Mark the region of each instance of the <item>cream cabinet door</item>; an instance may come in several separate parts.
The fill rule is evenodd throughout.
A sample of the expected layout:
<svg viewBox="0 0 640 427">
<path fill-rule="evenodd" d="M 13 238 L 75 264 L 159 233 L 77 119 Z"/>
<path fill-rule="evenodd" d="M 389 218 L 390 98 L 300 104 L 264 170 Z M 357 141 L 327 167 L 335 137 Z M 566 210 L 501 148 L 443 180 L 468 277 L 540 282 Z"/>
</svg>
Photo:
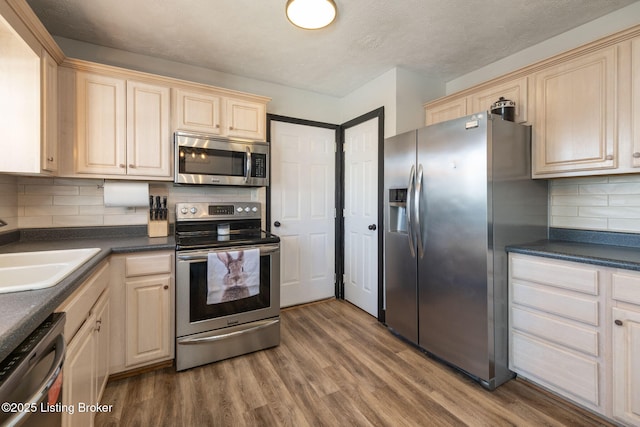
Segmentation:
<svg viewBox="0 0 640 427">
<path fill-rule="evenodd" d="M 99 401 L 106 385 L 109 373 L 110 333 L 110 301 L 109 290 L 107 289 L 96 303 L 94 308 L 95 324 L 96 355 L 95 378 L 96 376 L 95 391 L 96 401 Z"/>
<path fill-rule="evenodd" d="M 632 115 L 632 142 L 633 146 L 632 163 L 632 167 L 640 167 L 640 38 L 636 38 L 631 41 L 632 51 L 632 58 L 631 62 L 632 66 Z"/>
<path fill-rule="evenodd" d="M 127 81 L 127 175 L 167 177 L 171 177 L 171 148 L 172 150 L 170 127 L 170 88 L 133 81 Z"/>
<path fill-rule="evenodd" d="M 258 141 L 262 141 L 266 140 L 266 107 L 264 104 L 228 98 L 225 100 L 226 112 L 226 122 L 227 128 L 225 131 L 228 136 L 246 138 Z"/>
<path fill-rule="evenodd" d="M 126 175 L 126 81 L 122 79 L 83 72 L 78 72 L 76 77 L 77 85 L 77 103 L 76 172 L 83 173 L 117 175 Z"/>
<path fill-rule="evenodd" d="M 545 69 L 532 75 L 535 92 L 535 119 L 533 123 L 533 177 L 570 176 L 571 172 L 608 169 L 617 167 L 617 117 L 616 106 L 617 46 L 612 46 Z"/>
<path fill-rule="evenodd" d="M 472 114 L 490 110 L 492 105 L 501 97 L 515 102 L 515 122 L 520 123 L 528 122 L 527 111 L 527 104 L 528 100 L 527 93 L 527 77 L 523 77 L 518 79 L 490 87 L 479 91 L 470 95 L 469 97 L 470 110 L 467 114 Z"/>
<path fill-rule="evenodd" d="M 43 171 L 54 172 L 58 171 L 58 156 L 57 99 L 58 89 L 57 64 L 44 48 L 41 59 L 41 73 L 42 101 L 41 105 L 42 113 L 42 137 L 41 160 L 41 167 Z"/>
<path fill-rule="evenodd" d="M 174 98 L 175 108 L 174 114 L 175 118 L 174 128 L 178 130 L 182 130 L 207 133 L 212 134 L 222 134 L 221 121 L 221 98 L 217 96 L 204 93 L 192 92 L 176 89 Z"/>
<path fill-rule="evenodd" d="M 640 312 L 616 308 L 612 308 L 614 323 L 613 329 L 613 414 L 615 418 L 631 425 L 640 425 Z"/>
<path fill-rule="evenodd" d="M 426 125 L 429 125 L 462 117 L 468 114 L 467 104 L 467 100 L 466 96 L 461 98 L 457 98 L 441 104 L 429 105 L 425 106 L 425 112 L 426 116 L 425 121 Z"/>
<path fill-rule="evenodd" d="M 171 282 L 171 276 L 159 276 L 127 280 L 125 284 L 126 288 L 126 339 L 125 362 L 126 366 L 140 365 L 146 362 L 166 359 L 171 356 L 171 300 L 170 296 Z"/>
<path fill-rule="evenodd" d="M 95 324 L 91 315 L 74 337 L 67 348 L 63 374 L 63 404 L 78 408 L 79 402 L 92 404 L 96 396 L 96 343 L 94 331 Z M 62 411 L 62 425 L 66 427 L 84 427 L 93 425 L 93 413 L 89 411 L 81 412 L 76 410 L 72 413 L 71 411 Z"/>
</svg>

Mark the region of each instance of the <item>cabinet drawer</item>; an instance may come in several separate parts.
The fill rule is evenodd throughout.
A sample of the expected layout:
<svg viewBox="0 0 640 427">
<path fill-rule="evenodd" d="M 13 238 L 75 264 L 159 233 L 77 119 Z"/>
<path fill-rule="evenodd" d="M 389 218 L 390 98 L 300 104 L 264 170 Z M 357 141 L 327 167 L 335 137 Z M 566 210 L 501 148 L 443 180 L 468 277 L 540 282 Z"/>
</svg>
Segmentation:
<svg viewBox="0 0 640 427">
<path fill-rule="evenodd" d="M 554 260 L 544 261 L 536 260 L 515 256 L 513 256 L 511 262 L 511 276 L 515 278 L 549 285 L 565 289 L 576 291 L 593 295 L 599 295 L 598 269 L 591 267 L 573 263 L 553 261 Z"/>
<path fill-rule="evenodd" d="M 545 339 L 557 344 L 577 350 L 592 356 L 598 356 L 599 352 L 598 347 L 598 332 L 593 329 L 582 328 L 547 316 L 518 308 L 513 306 L 512 311 L 512 327 L 519 330 Z"/>
<path fill-rule="evenodd" d="M 151 275 L 162 274 L 170 274 L 172 271 L 173 260 L 172 253 L 160 253 L 162 254 L 143 255 L 127 256 L 125 263 L 125 271 L 126 277 L 131 277 Z"/>
<path fill-rule="evenodd" d="M 548 386 L 570 397 L 575 397 L 584 402 L 597 406 L 599 405 L 599 365 L 594 359 L 577 355 L 545 342 L 515 332 L 511 334 L 512 348 L 510 362 L 510 368 L 519 374 Z"/>
<path fill-rule="evenodd" d="M 534 308 L 563 317 L 596 326 L 599 326 L 598 304 L 597 300 L 586 297 L 581 297 L 554 291 L 553 288 L 544 288 L 540 286 L 525 284 L 517 282 L 513 282 L 512 291 L 512 299 L 514 303 Z"/>
<path fill-rule="evenodd" d="M 70 342 L 85 320 L 89 315 L 91 309 L 107 286 L 109 282 L 109 263 L 106 262 L 94 273 L 61 305 L 60 305 L 56 311 L 61 312 L 66 312 L 66 319 L 64 333 L 67 342 Z"/>
<path fill-rule="evenodd" d="M 616 300 L 640 305 L 640 274 L 632 275 L 633 274 L 613 273 L 612 276 L 612 298 Z"/>
</svg>

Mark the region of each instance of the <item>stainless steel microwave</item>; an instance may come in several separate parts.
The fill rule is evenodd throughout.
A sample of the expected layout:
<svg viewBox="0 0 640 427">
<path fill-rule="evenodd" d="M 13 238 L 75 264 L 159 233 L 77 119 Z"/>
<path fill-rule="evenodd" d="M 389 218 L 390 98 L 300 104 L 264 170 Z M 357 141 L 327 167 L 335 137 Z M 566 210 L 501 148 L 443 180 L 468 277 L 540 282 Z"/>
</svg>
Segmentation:
<svg viewBox="0 0 640 427">
<path fill-rule="evenodd" d="M 265 142 L 257 142 L 229 139 L 207 135 L 202 135 L 183 132 L 176 132 L 174 136 L 175 150 L 175 177 L 174 182 L 182 184 L 199 184 L 260 187 L 269 185 L 269 144 Z"/>
</svg>

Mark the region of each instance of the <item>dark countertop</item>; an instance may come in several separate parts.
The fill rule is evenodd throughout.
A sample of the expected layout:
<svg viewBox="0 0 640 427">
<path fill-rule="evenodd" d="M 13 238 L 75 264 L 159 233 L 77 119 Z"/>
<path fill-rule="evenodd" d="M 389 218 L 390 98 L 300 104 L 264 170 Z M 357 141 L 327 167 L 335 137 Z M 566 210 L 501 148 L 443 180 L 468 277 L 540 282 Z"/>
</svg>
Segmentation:
<svg viewBox="0 0 640 427">
<path fill-rule="evenodd" d="M 127 253 L 155 250 L 175 250 L 175 240 L 173 236 L 152 238 L 140 234 L 140 228 L 131 228 L 129 233 L 109 233 L 100 231 L 64 234 L 63 230 L 58 230 L 52 233 L 42 233 L 32 232 L 16 241 L 0 246 L 0 253 L 24 252 L 84 248 L 101 248 L 97 254 L 58 284 L 46 289 L 0 294 L 0 360 L 4 359 L 78 287 L 90 276 L 98 265 L 112 254 Z"/>
<path fill-rule="evenodd" d="M 549 239 L 523 244 L 509 246 L 505 249 L 510 252 L 584 263 L 607 267 L 640 271 L 640 235 L 621 233 L 599 232 L 556 229 L 550 229 Z"/>
</svg>

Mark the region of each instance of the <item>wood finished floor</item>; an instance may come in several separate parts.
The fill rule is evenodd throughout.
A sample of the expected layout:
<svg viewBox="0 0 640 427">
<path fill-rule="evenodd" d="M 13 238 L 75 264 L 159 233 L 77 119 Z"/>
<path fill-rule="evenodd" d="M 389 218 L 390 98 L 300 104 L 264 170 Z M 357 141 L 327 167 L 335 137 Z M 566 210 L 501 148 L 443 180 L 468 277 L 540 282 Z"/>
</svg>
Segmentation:
<svg viewBox="0 0 640 427">
<path fill-rule="evenodd" d="M 281 346 L 178 373 L 171 367 L 133 377 L 109 382 L 101 403 L 114 405 L 113 412 L 96 415 L 96 426 L 415 426 L 595 426 L 611 425 L 590 414 L 517 380 L 510 381 L 493 392 L 489 392 L 462 374 L 437 362 L 395 337 L 372 317 L 344 301 L 332 300 L 282 311 Z"/>
</svg>

